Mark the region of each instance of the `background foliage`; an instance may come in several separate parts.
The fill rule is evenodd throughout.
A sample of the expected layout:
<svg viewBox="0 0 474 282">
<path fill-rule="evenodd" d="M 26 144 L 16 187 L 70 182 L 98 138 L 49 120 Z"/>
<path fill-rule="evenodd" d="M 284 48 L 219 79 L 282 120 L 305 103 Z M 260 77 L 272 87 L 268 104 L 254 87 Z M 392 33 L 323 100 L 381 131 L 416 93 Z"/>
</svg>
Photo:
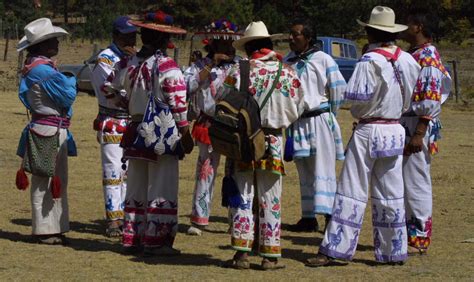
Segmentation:
<svg viewBox="0 0 474 282">
<path fill-rule="evenodd" d="M 391 7 L 397 12 L 397 22 L 403 22 L 407 10 L 414 7 L 422 7 L 429 10 L 439 24 L 435 39 L 447 38 L 453 42 L 460 43 L 471 35 L 471 28 L 474 23 L 474 0 L 360 0 L 356 1 L 348 0 L 195 0 L 137 0 L 133 1 L 125 0 L 41 0 L 41 8 L 34 8 L 34 0 L 0 0 L 0 13 L 5 25 L 18 25 L 20 33 L 26 23 L 40 16 L 47 16 L 63 22 L 68 18 L 67 28 L 72 31 L 75 37 L 94 39 L 107 39 L 110 34 L 110 24 L 117 15 L 124 14 L 141 14 L 145 11 L 152 11 L 161 7 L 171 14 L 175 16 L 175 22 L 191 31 L 197 30 L 213 20 L 226 17 L 238 24 L 242 30 L 251 20 L 263 20 L 267 25 L 271 33 L 286 32 L 291 21 L 297 17 L 302 17 L 308 20 L 316 29 L 319 34 L 355 38 L 359 36 L 362 30 L 355 22 L 356 17 L 367 21 L 371 9 L 376 5 L 385 5 Z M 79 17 L 85 18 L 85 23 L 78 24 L 73 21 Z"/>
</svg>

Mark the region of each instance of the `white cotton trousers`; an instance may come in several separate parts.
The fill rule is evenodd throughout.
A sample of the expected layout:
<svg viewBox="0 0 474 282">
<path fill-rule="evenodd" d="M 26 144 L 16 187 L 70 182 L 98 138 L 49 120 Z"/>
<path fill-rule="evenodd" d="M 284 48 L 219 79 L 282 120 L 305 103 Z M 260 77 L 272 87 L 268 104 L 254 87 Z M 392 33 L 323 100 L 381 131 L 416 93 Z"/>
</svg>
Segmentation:
<svg viewBox="0 0 474 282">
<path fill-rule="evenodd" d="M 126 179 L 126 171 L 123 170 L 122 165 L 123 150 L 118 143 L 101 143 L 100 146 L 102 166 L 102 173 L 103 171 L 102 179 L 106 216 L 107 220 L 123 220 L 123 210 L 127 184 Z M 103 140 L 106 135 L 110 136 L 110 134 L 98 131 L 98 139 Z M 115 134 L 114 137 L 116 136 L 121 139 L 122 135 Z"/>
<path fill-rule="evenodd" d="M 32 219 L 32 235 L 48 235 L 64 233 L 69 231 L 69 215 L 67 194 L 68 178 L 68 160 L 67 137 L 67 129 L 60 129 L 59 136 L 59 149 L 55 171 L 55 175 L 59 176 L 61 184 L 61 197 L 54 200 L 51 191 L 51 185 L 52 177 L 45 177 L 34 175 L 31 178 L 31 197 Z M 35 124 L 34 129 L 36 133 L 46 136 L 51 136 L 57 133 L 57 127 Z"/>
<path fill-rule="evenodd" d="M 178 229 L 178 181 L 179 174 L 178 157 L 169 155 L 159 156 L 157 163 L 145 160 L 133 159 L 129 160 L 128 176 L 127 178 L 128 184 L 125 202 L 125 215 L 123 235 L 123 245 L 128 247 L 142 245 L 146 247 L 172 246 Z"/>
<path fill-rule="evenodd" d="M 281 257 L 280 237 L 281 231 L 281 206 L 282 176 L 268 171 L 260 170 L 256 170 L 256 182 L 258 197 L 258 203 L 253 203 L 255 190 L 254 179 L 254 175 L 252 171 L 237 171 L 232 175 L 240 192 L 240 204 L 237 206 L 230 206 L 232 222 L 231 237 L 231 244 L 234 249 L 247 252 L 251 251 L 254 241 L 255 220 L 252 208 L 252 204 L 258 204 L 259 227 L 255 230 L 259 230 L 259 252 L 261 256 L 268 257 Z"/>
<path fill-rule="evenodd" d="M 209 219 L 213 195 L 215 179 L 216 177 L 220 159 L 220 154 L 212 150 L 212 146 L 199 142 L 197 142 L 199 150 L 199 154 L 196 166 L 196 178 L 191 217 L 191 223 L 198 225 L 205 226 L 209 224 Z"/>
<path fill-rule="evenodd" d="M 370 194 L 372 207 L 372 219 L 374 239 L 375 260 L 382 262 L 401 261 L 407 260 L 407 238 L 405 218 L 402 170 L 402 155 L 375 158 L 371 157 L 370 148 L 372 132 L 377 126 L 377 132 L 385 132 L 385 127 L 393 125 L 379 125 L 367 124 L 358 126 L 354 132 L 352 139 L 348 146 L 345 160 L 338 184 L 332 216 L 320 248 L 320 252 L 331 257 L 350 260 L 355 252 L 369 195 L 369 186 L 371 186 Z"/>
<path fill-rule="evenodd" d="M 405 193 L 405 198 L 406 218 L 408 230 L 409 245 L 421 249 L 427 249 L 430 245 L 432 229 L 432 187 L 430 171 L 431 169 L 431 156 L 428 145 L 430 133 L 430 129 L 428 129 L 423 140 L 423 144 L 422 151 L 408 156 L 404 156 L 403 165 L 403 173 Z M 415 131 L 418 121 L 418 117 L 402 117 L 401 122 L 407 132 L 406 142 L 410 142 L 411 136 Z"/>
</svg>

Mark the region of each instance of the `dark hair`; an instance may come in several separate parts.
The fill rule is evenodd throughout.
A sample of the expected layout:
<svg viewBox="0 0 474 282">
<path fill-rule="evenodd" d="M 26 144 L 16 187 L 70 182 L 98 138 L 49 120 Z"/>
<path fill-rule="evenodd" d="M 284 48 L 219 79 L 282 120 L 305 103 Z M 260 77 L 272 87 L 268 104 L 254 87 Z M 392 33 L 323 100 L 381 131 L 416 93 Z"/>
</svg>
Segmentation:
<svg viewBox="0 0 474 282">
<path fill-rule="evenodd" d="M 314 44 L 316 42 L 317 36 L 316 29 L 313 24 L 309 21 L 305 19 L 301 18 L 297 18 L 294 20 L 293 21 L 291 26 L 302 25 L 303 27 L 302 33 L 305 38 L 310 40 L 310 44 Z"/>
<path fill-rule="evenodd" d="M 260 38 L 262 39 L 257 39 L 249 41 L 250 42 L 245 43 L 244 47 L 247 54 L 249 55 L 258 50 L 265 48 L 273 50 L 273 43 L 270 38 Z"/>
<path fill-rule="evenodd" d="M 154 48 L 159 49 L 165 49 L 170 38 L 170 34 L 158 31 L 152 29 L 142 28 L 140 32 L 141 32 L 141 38 L 143 43 L 148 45 L 152 45 Z"/>
<path fill-rule="evenodd" d="M 40 43 L 36 44 L 35 44 L 28 47 L 26 49 L 29 55 L 38 55 L 36 54 L 40 51 L 41 45 L 40 47 Z"/>
<path fill-rule="evenodd" d="M 394 41 L 397 39 L 398 33 L 393 33 L 387 32 L 366 26 L 365 28 L 367 35 L 372 37 L 373 38 L 375 42 L 389 42 Z"/>
<path fill-rule="evenodd" d="M 195 56 L 196 59 L 200 59 L 202 58 L 202 54 L 201 51 L 197 50 L 196 50 L 192 52 L 192 55 Z"/>
<path fill-rule="evenodd" d="M 414 8 L 416 9 L 412 9 L 408 12 L 407 23 L 414 23 L 414 24 L 422 26 L 422 33 L 425 37 L 429 38 L 433 38 L 433 35 L 437 27 L 436 25 L 437 21 L 434 16 L 425 9 L 421 8 Z"/>
</svg>

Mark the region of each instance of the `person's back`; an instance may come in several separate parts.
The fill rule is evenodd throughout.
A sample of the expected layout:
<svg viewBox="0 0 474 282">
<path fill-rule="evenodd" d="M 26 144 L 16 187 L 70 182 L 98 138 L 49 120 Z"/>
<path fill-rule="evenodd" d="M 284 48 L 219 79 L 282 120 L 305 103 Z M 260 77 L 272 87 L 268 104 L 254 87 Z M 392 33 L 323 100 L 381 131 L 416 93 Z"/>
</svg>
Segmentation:
<svg viewBox="0 0 474 282">
<path fill-rule="evenodd" d="M 364 54 L 358 63 L 350 80 L 349 80 L 345 96 L 346 101 L 352 104 L 351 108 L 351 112 L 354 118 L 361 119 L 381 118 L 388 119 L 399 119 L 402 113 L 409 109 L 412 92 L 414 88 L 419 70 L 419 66 L 409 53 L 399 50 L 395 44 L 388 47 L 374 46 L 370 46 L 366 54 Z M 393 55 L 398 51 L 400 52 L 398 57 L 394 63 L 400 73 L 401 87 L 391 62 L 381 53 L 386 52 Z"/>
</svg>

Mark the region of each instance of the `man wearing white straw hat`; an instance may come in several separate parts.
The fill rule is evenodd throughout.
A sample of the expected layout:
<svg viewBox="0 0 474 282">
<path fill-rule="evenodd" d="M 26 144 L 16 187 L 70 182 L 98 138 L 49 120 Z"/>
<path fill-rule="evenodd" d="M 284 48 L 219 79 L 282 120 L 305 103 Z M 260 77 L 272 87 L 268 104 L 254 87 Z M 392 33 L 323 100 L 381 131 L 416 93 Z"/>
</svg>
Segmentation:
<svg viewBox="0 0 474 282">
<path fill-rule="evenodd" d="M 282 159 L 283 143 L 282 131 L 299 118 L 305 107 L 301 84 L 295 72 L 289 67 L 281 62 L 283 57 L 273 50 L 272 36 L 268 32 L 264 23 L 260 21 L 249 24 L 245 31 L 244 36 L 234 42 L 233 46 L 238 50 L 245 51 L 250 60 L 250 85 L 248 90 L 258 102 L 260 109 L 261 125 L 265 134 L 267 145 L 267 152 L 263 159 L 252 163 L 240 162 L 235 162 L 232 177 L 235 181 L 237 188 L 237 200 L 229 201 L 232 224 L 231 231 L 231 245 L 236 252 L 233 259 L 229 261 L 227 266 L 239 269 L 248 269 L 250 264 L 248 258 L 248 254 L 252 249 L 253 244 L 258 244 L 258 250 L 263 259 L 260 266 L 264 270 L 271 270 L 285 267 L 277 261 L 281 254 L 280 238 L 281 230 L 281 207 L 282 177 L 285 173 Z M 240 71 L 236 68 L 225 81 L 228 87 L 240 87 Z M 258 227 L 255 226 L 255 221 L 252 209 L 253 205 L 258 205 Z M 254 230 L 259 231 L 258 242 L 254 242 Z M 253 203 L 255 192 L 258 196 L 258 203 Z"/>
<path fill-rule="evenodd" d="M 68 130 L 72 113 L 72 105 L 76 97 L 76 79 L 72 77 L 67 77 L 58 71 L 52 57 L 57 55 L 59 42 L 57 38 L 68 34 L 64 29 L 52 25 L 51 20 L 47 18 L 40 18 L 25 26 L 25 36 L 20 40 L 17 50 L 21 51 L 26 49 L 28 53 L 22 73 L 19 90 L 19 98 L 26 108 L 32 115 L 32 119 L 24 130 L 20 142 L 17 154 L 23 158 L 22 167 L 17 173 L 16 184 L 19 189 L 24 190 L 28 185 L 28 179 L 24 171 L 32 173 L 31 181 L 32 232 L 39 243 L 50 244 L 64 244 L 68 242 L 64 235 L 69 229 L 69 219 L 67 193 L 68 175 L 67 157 L 76 155 L 76 148 L 72 136 Z"/>
<path fill-rule="evenodd" d="M 376 6 L 372 11 L 369 22 L 365 23 L 358 20 L 359 24 L 365 27 L 369 43 L 368 49 L 357 64 L 346 90 L 345 95 L 346 102 L 352 103 L 351 113 L 359 122 L 348 145 L 344 163 L 338 184 L 332 215 L 317 256 L 308 260 L 306 265 L 313 267 L 327 265 L 333 259 L 351 260 L 356 250 L 368 197 L 371 196 L 375 260 L 379 262 L 391 264 L 402 264 L 407 258 L 407 234 L 405 218 L 402 166 L 405 132 L 399 121 L 401 116 L 409 107 L 413 90 L 420 68 L 412 56 L 395 45 L 396 34 L 408 28 L 406 26 L 395 24 L 395 12 L 390 7 Z"/>
</svg>

